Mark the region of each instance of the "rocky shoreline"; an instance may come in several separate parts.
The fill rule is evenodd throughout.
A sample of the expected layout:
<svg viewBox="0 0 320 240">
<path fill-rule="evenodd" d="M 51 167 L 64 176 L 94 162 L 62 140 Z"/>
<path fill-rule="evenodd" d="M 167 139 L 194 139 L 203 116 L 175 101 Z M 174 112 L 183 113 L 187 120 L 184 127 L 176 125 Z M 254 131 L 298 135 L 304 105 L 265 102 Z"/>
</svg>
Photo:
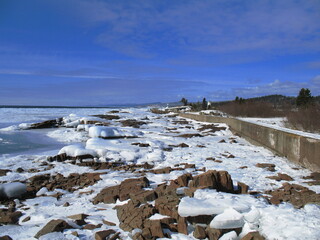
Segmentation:
<svg viewBox="0 0 320 240">
<path fill-rule="evenodd" d="M 0 169 L 0 177 L 7 177 L 17 173 L 27 177 L 18 183 L 25 185 L 25 189 L 11 195 L 7 192 L 16 190 L 8 181 L 0 179 L 0 226 L 33 226 L 34 239 L 54 239 L 59 237 L 67 239 L 133 239 L 142 240 L 162 238 L 175 238 L 185 236 L 197 239 L 257 239 L 270 239 L 268 235 L 260 229 L 262 210 L 257 210 L 258 206 L 280 206 L 284 203 L 292 204 L 298 210 L 309 204 L 320 204 L 320 195 L 304 184 L 316 186 L 320 180 L 318 172 L 303 177 L 304 181 L 299 180 L 300 184 L 290 175 L 281 171 L 274 163 L 264 162 L 253 163 L 249 167 L 236 162 L 238 157 L 234 152 L 223 151 L 214 155 L 204 156 L 204 160 L 193 161 L 191 152 L 198 151 L 205 155 L 205 149 L 210 148 L 205 137 L 216 137 L 215 145 L 236 145 L 240 148 L 244 146 L 243 140 L 227 132 L 227 127 L 223 125 L 195 123 L 179 118 L 173 114 L 161 115 L 149 114 L 139 118 L 122 118 L 120 112 L 114 111 L 103 115 L 96 115 L 91 118 L 66 122 L 63 118 L 30 125 L 27 129 L 52 128 L 73 128 L 77 131 L 82 131 L 89 136 L 85 149 L 81 146 L 63 148 L 57 155 L 42 157 L 33 168 Z M 246 171 L 250 168 L 262 172 L 270 185 L 263 191 L 237 179 L 234 183 L 232 173 L 239 171 Z M 59 215 L 49 214 L 50 218 L 42 221 L 34 220 L 37 207 L 40 203 L 37 199 L 45 201 L 59 209 Z M 115 145 L 124 149 L 128 148 L 131 152 L 109 154 L 101 150 L 100 144 L 106 144 L 105 149 L 115 149 Z M 85 199 L 86 211 L 76 208 L 68 211 L 80 199 Z M 63 168 L 84 169 L 84 172 L 63 173 Z M 118 218 L 114 222 L 102 216 L 109 216 L 106 212 L 110 212 Z M 147 140 L 156 135 L 162 136 L 163 142 Z M 2 232 L 0 239 L 19 239 Z M 224 163 L 228 169 L 233 160 L 235 169 L 231 172 L 223 169 Z M 200 205 L 209 202 L 217 206 L 210 209 Z M 94 140 L 96 148 L 89 148 L 89 143 Z M 173 164 L 172 159 L 176 159 L 178 154 L 180 161 Z M 132 154 L 138 157 L 131 161 Z M 252 171 L 252 176 L 259 180 Z M 118 156 L 122 159 L 111 159 Z"/>
</svg>

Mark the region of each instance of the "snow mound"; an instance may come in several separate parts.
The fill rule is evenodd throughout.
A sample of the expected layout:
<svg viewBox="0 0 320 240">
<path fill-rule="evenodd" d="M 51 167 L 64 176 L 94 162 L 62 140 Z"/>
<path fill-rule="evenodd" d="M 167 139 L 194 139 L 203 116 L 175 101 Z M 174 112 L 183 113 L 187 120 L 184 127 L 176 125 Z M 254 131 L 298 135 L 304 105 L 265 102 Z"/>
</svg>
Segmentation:
<svg viewBox="0 0 320 240">
<path fill-rule="evenodd" d="M 89 128 L 89 136 L 93 138 L 96 137 L 108 138 L 117 137 L 133 137 L 137 136 L 136 134 L 127 130 L 127 131 L 117 128 L 113 127 L 97 126 L 93 126 Z"/>
<path fill-rule="evenodd" d="M 18 182 L 14 182 L 10 183 L 7 183 L 0 185 L 0 198 L 4 197 L 5 198 L 14 198 L 18 197 L 22 195 L 27 191 L 26 189 L 26 185 L 22 183 Z"/>
<path fill-rule="evenodd" d="M 178 212 L 180 216 L 185 217 L 191 216 L 206 215 L 221 214 L 222 212 L 230 207 L 232 207 L 240 212 L 249 212 L 251 204 L 252 204 L 253 200 L 250 196 L 238 196 L 231 194 L 220 192 L 215 191 L 217 190 L 205 189 L 198 189 L 194 194 L 194 198 L 186 197 L 182 198 L 179 204 L 178 208 Z"/>
<path fill-rule="evenodd" d="M 222 229 L 228 229 L 239 228 L 243 227 L 244 223 L 244 218 L 242 214 L 232 208 L 227 208 L 223 213 L 218 215 L 211 221 L 210 226 L 211 228 Z"/>
<path fill-rule="evenodd" d="M 226 233 L 220 238 L 218 239 L 221 240 L 236 240 L 237 238 L 237 233 L 235 231 L 231 231 L 231 232 Z"/>
<path fill-rule="evenodd" d="M 74 157 L 84 155 L 91 155 L 95 157 L 97 156 L 97 154 L 94 150 L 90 149 L 85 149 L 82 145 L 78 144 L 74 144 L 76 145 L 71 145 L 63 147 L 59 152 L 58 154 L 63 154 L 64 152 L 67 156 Z"/>
</svg>

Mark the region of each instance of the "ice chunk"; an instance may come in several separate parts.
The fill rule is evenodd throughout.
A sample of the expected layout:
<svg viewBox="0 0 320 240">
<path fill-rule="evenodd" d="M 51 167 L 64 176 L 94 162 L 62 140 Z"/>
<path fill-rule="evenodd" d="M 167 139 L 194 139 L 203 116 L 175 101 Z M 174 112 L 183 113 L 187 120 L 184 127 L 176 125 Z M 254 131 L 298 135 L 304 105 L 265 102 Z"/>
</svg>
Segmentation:
<svg viewBox="0 0 320 240">
<path fill-rule="evenodd" d="M 20 196 L 24 194 L 27 190 L 26 189 L 26 185 L 22 183 L 18 182 L 15 182 L 11 183 L 7 183 L 0 185 L 0 198 L 3 197 L 11 198 L 15 198 Z"/>
<path fill-rule="evenodd" d="M 43 187 L 36 193 L 36 197 L 37 196 L 45 195 L 48 191 L 49 190 L 45 187 Z"/>
<path fill-rule="evenodd" d="M 211 221 L 210 226 L 211 228 L 222 229 L 228 229 L 239 228 L 243 227 L 244 223 L 244 218 L 242 214 L 232 208 L 227 208 L 223 213 L 218 215 Z"/>
<path fill-rule="evenodd" d="M 218 239 L 221 240 L 233 240 L 237 239 L 237 233 L 235 231 L 231 231 L 231 232 L 226 233 L 220 238 Z"/>
<path fill-rule="evenodd" d="M 251 223 L 253 223 L 257 221 L 258 221 L 258 220 L 260 217 L 260 213 L 258 209 L 253 206 L 250 212 L 249 212 L 245 214 L 244 215 L 245 220 Z"/>
<path fill-rule="evenodd" d="M 51 239 L 60 240 L 67 240 L 67 239 L 64 235 L 63 233 L 59 232 L 51 232 L 53 233 L 49 233 L 44 235 L 39 238 L 39 240 L 53 240 Z"/>
</svg>

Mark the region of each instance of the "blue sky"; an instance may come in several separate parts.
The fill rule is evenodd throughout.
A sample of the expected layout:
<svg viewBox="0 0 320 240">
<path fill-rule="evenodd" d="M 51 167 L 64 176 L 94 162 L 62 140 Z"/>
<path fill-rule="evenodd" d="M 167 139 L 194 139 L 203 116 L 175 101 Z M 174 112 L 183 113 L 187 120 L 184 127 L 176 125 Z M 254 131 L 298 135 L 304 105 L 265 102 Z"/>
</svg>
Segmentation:
<svg viewBox="0 0 320 240">
<path fill-rule="evenodd" d="M 274 94 L 296 96 L 302 87 L 308 87 L 314 95 L 320 95 L 320 0 L 196 0 L 112 0 L 108 1 L 90 0 L 0 0 L 0 105 L 12 104 L 37 105 L 98 105 L 132 103 L 167 102 L 177 101 L 184 97 L 192 101 L 198 101 L 205 97 L 209 100 L 218 101 L 233 99 L 237 96 L 246 98 Z"/>
</svg>

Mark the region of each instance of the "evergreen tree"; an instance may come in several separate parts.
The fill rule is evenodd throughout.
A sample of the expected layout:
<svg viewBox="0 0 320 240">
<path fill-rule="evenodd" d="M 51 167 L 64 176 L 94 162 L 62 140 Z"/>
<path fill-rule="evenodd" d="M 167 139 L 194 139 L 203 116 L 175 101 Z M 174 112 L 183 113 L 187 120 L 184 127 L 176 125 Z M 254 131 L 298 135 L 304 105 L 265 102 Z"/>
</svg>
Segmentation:
<svg viewBox="0 0 320 240">
<path fill-rule="evenodd" d="M 180 101 L 184 106 L 187 106 L 188 104 L 188 100 L 187 99 L 183 97 Z"/>
<path fill-rule="evenodd" d="M 202 105 L 202 109 L 205 110 L 207 109 L 208 102 L 207 104 L 206 98 L 203 98 Z"/>
<path fill-rule="evenodd" d="M 313 96 L 311 95 L 311 91 L 307 88 L 302 88 L 300 91 L 298 97 L 297 95 L 296 104 L 299 107 L 305 107 L 311 104 L 313 100 Z"/>
</svg>

